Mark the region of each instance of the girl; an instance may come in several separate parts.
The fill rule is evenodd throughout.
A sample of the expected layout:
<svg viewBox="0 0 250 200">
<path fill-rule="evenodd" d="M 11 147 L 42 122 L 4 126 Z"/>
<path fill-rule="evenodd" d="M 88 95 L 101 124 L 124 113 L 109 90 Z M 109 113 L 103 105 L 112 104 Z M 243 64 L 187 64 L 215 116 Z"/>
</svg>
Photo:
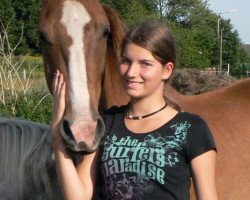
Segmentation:
<svg viewBox="0 0 250 200">
<path fill-rule="evenodd" d="M 189 191 L 191 182 L 189 177 L 193 177 L 197 199 L 204 200 L 216 200 L 215 173 L 216 147 L 211 133 L 207 125 L 199 116 L 182 111 L 164 96 L 164 85 L 169 79 L 172 74 L 176 64 L 176 54 L 175 39 L 170 29 L 161 23 L 155 22 L 145 22 L 134 27 L 129 31 L 124 39 L 121 58 L 120 69 L 124 84 L 125 90 L 130 98 L 129 104 L 119 107 L 114 107 L 102 113 L 106 128 L 106 133 L 98 151 L 88 155 L 76 166 L 74 164 L 59 136 L 59 124 L 65 108 L 65 85 L 62 74 L 57 72 L 53 83 L 55 100 L 54 113 L 52 124 L 52 138 L 58 173 L 64 194 L 66 199 L 92 199 L 97 183 L 97 176 L 100 190 L 96 196 L 102 199 L 165 199 L 169 200 L 174 199 L 185 200 L 190 198 Z"/>
</svg>

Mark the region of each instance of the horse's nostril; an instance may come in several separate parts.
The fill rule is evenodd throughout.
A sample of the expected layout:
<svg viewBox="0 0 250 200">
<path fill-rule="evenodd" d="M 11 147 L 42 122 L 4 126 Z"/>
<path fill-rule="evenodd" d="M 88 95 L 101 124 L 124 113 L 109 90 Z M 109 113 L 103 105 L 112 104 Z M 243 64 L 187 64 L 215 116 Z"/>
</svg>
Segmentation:
<svg viewBox="0 0 250 200">
<path fill-rule="evenodd" d="M 78 143 L 79 150 L 80 149 L 86 149 L 86 143 L 82 141 Z"/>
<path fill-rule="evenodd" d="M 76 140 L 75 139 L 72 132 L 70 128 L 70 125 L 68 121 L 66 120 L 64 120 L 63 123 L 63 127 L 65 134 L 71 138 L 72 140 Z"/>
</svg>

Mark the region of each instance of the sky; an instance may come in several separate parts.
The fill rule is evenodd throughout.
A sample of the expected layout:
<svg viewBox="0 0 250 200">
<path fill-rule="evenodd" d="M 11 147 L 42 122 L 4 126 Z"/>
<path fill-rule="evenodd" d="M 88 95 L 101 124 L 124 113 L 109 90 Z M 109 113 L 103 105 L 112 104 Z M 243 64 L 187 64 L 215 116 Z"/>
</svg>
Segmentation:
<svg viewBox="0 0 250 200">
<path fill-rule="evenodd" d="M 221 15 L 223 19 L 231 19 L 231 22 L 236 30 L 238 31 L 241 41 L 245 44 L 250 44 L 250 0 L 208 0 L 209 8 L 214 12 L 218 14 L 220 13 L 224 13 L 224 14 Z M 238 10 L 234 12 L 232 12 L 226 13 L 225 12 L 231 11 L 234 10 Z"/>
</svg>

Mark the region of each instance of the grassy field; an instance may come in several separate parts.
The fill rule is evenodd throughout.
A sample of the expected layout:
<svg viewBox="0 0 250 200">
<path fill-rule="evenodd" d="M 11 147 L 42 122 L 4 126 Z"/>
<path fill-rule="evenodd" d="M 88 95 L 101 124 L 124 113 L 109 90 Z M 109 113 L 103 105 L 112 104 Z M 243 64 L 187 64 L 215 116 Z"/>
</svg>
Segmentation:
<svg viewBox="0 0 250 200">
<path fill-rule="evenodd" d="M 16 117 L 49 124 L 51 116 L 51 111 L 53 99 L 48 90 L 44 76 L 43 62 L 40 56 L 35 57 L 33 56 L 17 56 L 15 57 L 0 57 L 0 115 L 7 117 Z"/>
</svg>

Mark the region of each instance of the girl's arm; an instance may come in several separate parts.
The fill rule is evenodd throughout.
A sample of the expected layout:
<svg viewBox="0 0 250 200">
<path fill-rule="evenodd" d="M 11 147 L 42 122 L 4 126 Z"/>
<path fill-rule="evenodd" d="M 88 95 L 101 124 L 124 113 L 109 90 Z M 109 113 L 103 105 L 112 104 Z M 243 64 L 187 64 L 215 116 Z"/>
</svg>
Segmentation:
<svg viewBox="0 0 250 200">
<path fill-rule="evenodd" d="M 193 176 L 194 186 L 197 198 L 197 200 L 218 200 L 217 191 L 216 193 L 215 174 L 216 153 L 216 151 L 212 150 L 209 151 L 198 156 L 196 157 L 191 161 L 191 165 Z"/>
<path fill-rule="evenodd" d="M 63 117 L 65 109 L 65 97 L 66 85 L 64 81 L 63 76 L 58 70 L 54 77 L 53 84 L 53 95 L 55 99 L 53 115 L 51 127 L 52 143 L 55 156 L 57 172 L 59 180 L 65 199 L 73 200 L 86 199 L 91 199 L 93 194 L 93 190 L 94 182 L 96 178 L 96 157 L 97 153 L 93 153 L 85 156 L 83 160 L 77 167 L 74 164 L 72 159 L 68 153 L 64 144 L 61 137 L 59 129 L 60 123 Z"/>
</svg>

